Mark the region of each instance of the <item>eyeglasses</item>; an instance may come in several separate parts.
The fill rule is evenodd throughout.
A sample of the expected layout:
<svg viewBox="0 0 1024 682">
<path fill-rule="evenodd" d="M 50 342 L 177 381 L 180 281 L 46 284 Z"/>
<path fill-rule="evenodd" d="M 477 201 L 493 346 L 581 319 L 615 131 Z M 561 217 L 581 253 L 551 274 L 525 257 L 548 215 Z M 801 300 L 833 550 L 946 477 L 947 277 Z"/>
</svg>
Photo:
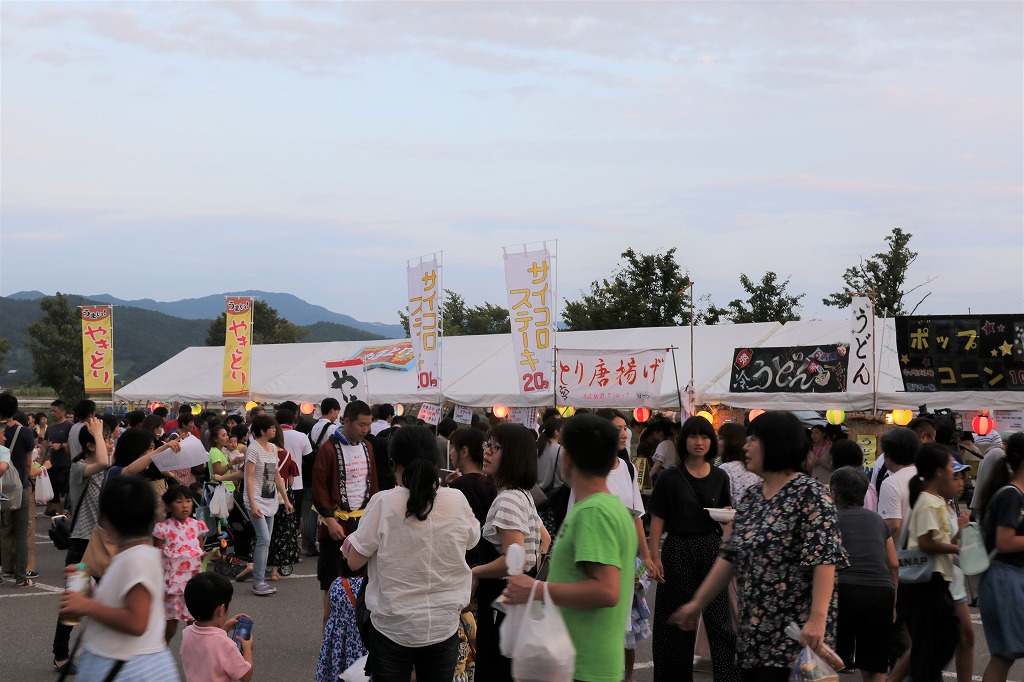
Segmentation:
<svg viewBox="0 0 1024 682">
<path fill-rule="evenodd" d="M 484 442 L 483 445 L 484 449 L 495 451 L 501 451 L 501 445 L 488 442 Z"/>
</svg>

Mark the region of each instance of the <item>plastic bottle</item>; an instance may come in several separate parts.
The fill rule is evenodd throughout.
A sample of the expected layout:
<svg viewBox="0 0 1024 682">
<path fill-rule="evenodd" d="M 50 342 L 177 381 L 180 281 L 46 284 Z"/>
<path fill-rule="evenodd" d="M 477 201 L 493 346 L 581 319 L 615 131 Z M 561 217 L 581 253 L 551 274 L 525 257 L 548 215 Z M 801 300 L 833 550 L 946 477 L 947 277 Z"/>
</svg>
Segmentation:
<svg viewBox="0 0 1024 682">
<path fill-rule="evenodd" d="M 86 595 L 90 592 L 92 583 L 91 577 L 87 572 L 85 563 L 78 563 L 75 567 L 75 571 L 68 575 L 65 589 L 72 592 L 78 592 Z M 60 620 L 61 624 L 68 626 L 74 626 L 79 624 L 80 619 L 76 617 L 65 617 Z"/>
<path fill-rule="evenodd" d="M 246 640 L 250 639 L 253 624 L 253 620 L 245 616 L 240 616 L 235 626 L 232 639 L 239 638 Z M 235 642 L 241 652 L 242 649 L 241 642 Z"/>
</svg>

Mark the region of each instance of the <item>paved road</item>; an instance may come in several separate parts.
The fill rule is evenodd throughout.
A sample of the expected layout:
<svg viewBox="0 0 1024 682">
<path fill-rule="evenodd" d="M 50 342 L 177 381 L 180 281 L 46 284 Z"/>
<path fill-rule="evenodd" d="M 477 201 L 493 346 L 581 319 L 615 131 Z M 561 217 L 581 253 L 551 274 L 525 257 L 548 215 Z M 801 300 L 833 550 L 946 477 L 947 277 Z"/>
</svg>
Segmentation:
<svg viewBox="0 0 1024 682">
<path fill-rule="evenodd" d="M 277 583 L 279 593 L 269 598 L 254 597 L 250 591 L 250 583 L 238 584 L 232 607 L 232 612 L 245 611 L 254 617 L 256 679 L 270 681 L 313 680 L 320 643 L 321 597 L 315 578 L 315 564 L 307 560 L 296 566 L 293 575 Z M 41 575 L 37 588 L 19 589 L 9 579 L 0 588 L 0 680 L 23 682 L 49 682 L 53 680 L 51 647 L 59 593 L 62 589 L 63 569 L 63 552 L 56 551 L 43 533 L 37 536 L 38 571 Z M 637 651 L 636 682 L 652 682 L 651 645 L 647 639 Z M 976 648 L 974 680 L 980 682 L 988 654 L 976 609 L 974 617 L 977 644 Z M 1019 663 L 1010 671 L 1011 682 L 1024 682 L 1024 664 Z M 699 671 L 695 677 L 700 682 L 711 682 L 711 674 Z M 180 644 L 180 633 L 171 644 L 175 655 Z M 858 680 L 860 676 L 843 676 L 844 682 Z M 39 529 L 45 528 L 45 517 L 39 516 Z M 947 678 L 955 679 L 955 674 L 946 672 Z"/>
</svg>

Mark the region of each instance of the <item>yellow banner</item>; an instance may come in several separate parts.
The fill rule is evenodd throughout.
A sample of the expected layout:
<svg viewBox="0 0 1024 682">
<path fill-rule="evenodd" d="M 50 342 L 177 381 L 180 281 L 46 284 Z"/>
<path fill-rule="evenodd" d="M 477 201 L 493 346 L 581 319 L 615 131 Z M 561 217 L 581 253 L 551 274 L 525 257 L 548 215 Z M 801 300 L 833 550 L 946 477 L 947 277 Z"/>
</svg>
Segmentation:
<svg viewBox="0 0 1024 682">
<path fill-rule="evenodd" d="M 222 380 L 222 397 L 248 397 L 251 390 L 250 379 L 250 367 L 254 305 L 252 297 L 228 297 L 226 303 L 226 330 L 224 364 Z"/>
<path fill-rule="evenodd" d="M 85 394 L 96 394 L 113 393 L 113 339 L 112 306 L 80 306 L 83 347 L 83 368 Z"/>
</svg>

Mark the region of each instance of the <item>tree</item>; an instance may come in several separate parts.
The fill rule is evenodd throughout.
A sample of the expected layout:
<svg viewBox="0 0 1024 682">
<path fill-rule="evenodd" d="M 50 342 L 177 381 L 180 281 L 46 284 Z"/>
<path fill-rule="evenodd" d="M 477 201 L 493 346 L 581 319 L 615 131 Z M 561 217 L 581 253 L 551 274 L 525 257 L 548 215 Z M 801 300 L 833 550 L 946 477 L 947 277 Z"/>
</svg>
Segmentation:
<svg viewBox="0 0 1024 682">
<path fill-rule="evenodd" d="M 903 299 L 936 278 L 931 278 L 904 291 L 907 271 L 917 258 L 919 253 L 909 250 L 908 245 L 912 235 L 897 227 L 885 240 L 889 246 L 889 251 L 878 253 L 867 259 L 861 258 L 859 265 L 848 268 L 842 276 L 847 286 L 845 291 L 834 293 L 821 301 L 827 306 L 848 307 L 851 303 L 852 293 L 875 292 L 875 314 L 880 317 L 912 315 L 931 292 L 926 293 L 908 313 Z"/>
<path fill-rule="evenodd" d="M 277 310 L 264 301 L 258 299 L 254 301 L 252 344 L 269 344 L 298 343 L 307 335 L 308 331 L 280 317 Z M 226 312 L 211 322 L 207 332 L 206 341 L 207 346 L 223 346 L 225 342 L 226 330 Z"/>
<path fill-rule="evenodd" d="M 58 292 L 54 297 L 44 297 L 39 304 L 44 315 L 30 324 L 26 329 L 26 345 L 33 357 L 33 370 L 40 383 L 55 390 L 59 397 L 72 404 L 84 397 L 83 364 L 83 350 L 81 334 L 81 318 L 70 304 L 65 296 Z"/>
<path fill-rule="evenodd" d="M 683 273 L 674 258 L 675 247 L 662 254 L 640 254 L 631 248 L 620 254 L 625 261 L 616 269 L 611 280 L 592 281 L 590 293 L 584 293 L 580 301 L 567 301 L 561 317 L 569 330 L 584 330 L 688 325 L 690 321 L 690 305 L 688 289 L 692 283 L 689 276 Z"/>
<path fill-rule="evenodd" d="M 12 347 L 9 341 L 4 338 L 0 338 L 0 372 L 4 371 L 4 361 L 7 355 L 10 351 Z"/>
<path fill-rule="evenodd" d="M 482 305 L 467 307 L 461 294 L 445 289 L 442 306 L 443 336 L 461 336 L 510 333 L 511 326 L 507 308 L 486 302 Z M 409 314 L 404 311 L 397 311 L 407 336 L 409 335 Z"/>
<path fill-rule="evenodd" d="M 800 319 L 798 312 L 800 299 L 806 294 L 792 296 L 786 290 L 790 280 L 779 283 L 775 272 L 769 271 L 764 274 L 759 284 L 755 284 L 744 274 L 740 274 L 740 283 L 749 296 L 746 300 L 736 299 L 730 302 L 725 309 L 712 306 L 707 311 L 707 322 L 713 324 L 723 320 L 734 323 L 772 322 L 785 322 Z"/>
</svg>

